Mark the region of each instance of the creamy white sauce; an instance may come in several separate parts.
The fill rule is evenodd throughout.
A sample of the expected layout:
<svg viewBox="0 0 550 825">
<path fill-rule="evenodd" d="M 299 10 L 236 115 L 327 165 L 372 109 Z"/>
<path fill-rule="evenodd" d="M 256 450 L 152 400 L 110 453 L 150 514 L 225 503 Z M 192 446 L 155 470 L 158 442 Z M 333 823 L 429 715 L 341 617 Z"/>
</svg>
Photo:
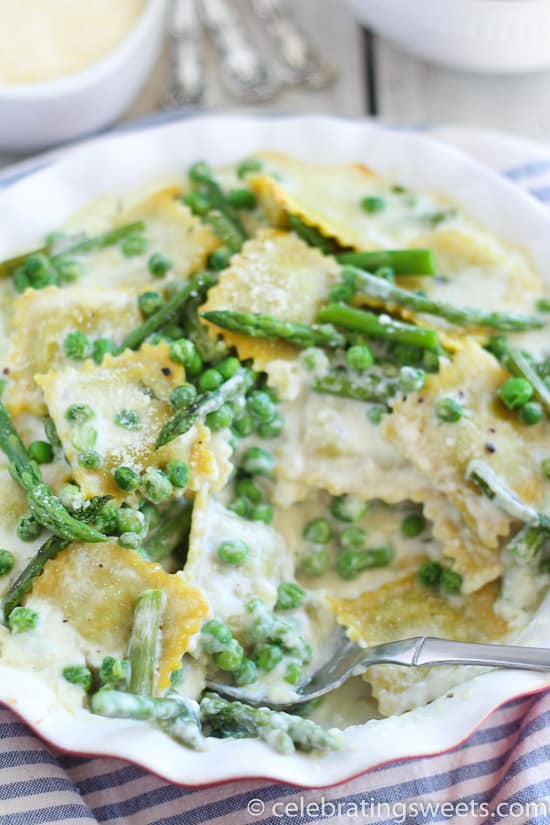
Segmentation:
<svg viewBox="0 0 550 825">
<path fill-rule="evenodd" d="M 118 46 L 135 24 L 143 10 L 144 0 L 45 0 L 0 0 L 0 84 L 25 84 L 46 82 L 82 71 L 109 54 Z"/>
</svg>

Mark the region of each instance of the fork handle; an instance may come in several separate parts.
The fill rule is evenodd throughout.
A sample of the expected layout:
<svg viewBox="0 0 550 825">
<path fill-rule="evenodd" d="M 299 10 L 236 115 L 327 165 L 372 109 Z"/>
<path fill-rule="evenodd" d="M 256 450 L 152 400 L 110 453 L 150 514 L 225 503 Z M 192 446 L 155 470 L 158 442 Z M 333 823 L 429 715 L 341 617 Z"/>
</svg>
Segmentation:
<svg viewBox="0 0 550 825">
<path fill-rule="evenodd" d="M 462 642 L 441 639 L 433 637 L 423 637 L 418 640 L 415 652 L 410 663 L 417 666 L 428 666 L 438 664 L 461 665 L 475 665 L 511 668 L 538 671 L 550 670 L 550 649 L 546 648 Z"/>
</svg>

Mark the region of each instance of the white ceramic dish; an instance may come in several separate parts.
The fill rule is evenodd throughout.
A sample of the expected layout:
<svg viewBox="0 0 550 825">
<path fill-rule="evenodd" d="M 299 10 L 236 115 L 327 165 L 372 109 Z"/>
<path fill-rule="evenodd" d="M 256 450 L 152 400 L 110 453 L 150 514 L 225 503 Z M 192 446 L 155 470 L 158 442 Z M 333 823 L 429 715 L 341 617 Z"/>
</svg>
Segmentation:
<svg viewBox="0 0 550 825">
<path fill-rule="evenodd" d="M 0 85 L 0 151 L 23 153 L 48 147 L 100 129 L 118 117 L 134 99 L 150 71 L 160 51 L 164 36 L 166 0 L 147 0 L 144 10 L 136 24 L 117 48 L 104 58 L 83 71 L 61 79 L 43 83 L 14 85 Z"/>
<path fill-rule="evenodd" d="M 438 0 L 349 0 L 360 22 L 422 59 L 447 66 L 476 72 L 511 73 L 536 71 L 550 67 L 550 0 Z"/>
<path fill-rule="evenodd" d="M 532 255 L 538 267 L 550 277 L 550 218 L 545 209 L 510 183 L 464 155 L 422 135 L 390 130 L 367 123 L 323 118 L 253 118 L 205 116 L 118 137 L 101 138 L 71 151 L 67 156 L 0 193 L 0 213 L 3 217 L 0 258 L 36 242 L 42 234 L 60 225 L 72 212 L 97 195 L 134 188 L 180 170 L 201 157 L 220 164 L 263 148 L 281 150 L 309 160 L 333 162 L 359 160 L 413 188 L 442 191 L 453 196 L 472 215 L 502 237 L 523 245 Z M 188 751 L 145 723 L 100 718 L 82 711 L 74 716 L 59 706 L 55 694 L 35 676 L 0 666 L 0 698 L 27 721 L 41 736 L 61 748 L 80 753 L 109 755 L 132 761 L 171 781 L 188 785 L 204 785 L 237 778 L 267 778 L 315 788 L 341 782 L 389 760 L 443 752 L 461 742 L 495 707 L 518 695 L 534 692 L 550 684 L 550 675 L 514 671 L 494 672 L 470 680 L 428 706 L 399 717 L 372 721 L 365 726 L 348 729 L 344 751 L 319 758 L 299 754 L 284 758 L 254 740 L 212 741 L 204 754 Z M 550 621 L 550 597 L 529 629 L 528 643 L 545 645 Z"/>
</svg>

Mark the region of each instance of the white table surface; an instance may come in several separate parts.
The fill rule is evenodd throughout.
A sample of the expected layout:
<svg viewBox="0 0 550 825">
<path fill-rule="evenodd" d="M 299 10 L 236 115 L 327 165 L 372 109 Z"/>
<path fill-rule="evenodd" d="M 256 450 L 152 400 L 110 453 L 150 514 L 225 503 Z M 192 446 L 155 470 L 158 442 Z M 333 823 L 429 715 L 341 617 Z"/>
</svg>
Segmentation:
<svg viewBox="0 0 550 825">
<path fill-rule="evenodd" d="M 275 111 L 293 113 L 324 113 L 343 116 L 378 116 L 390 122 L 465 125 L 505 131 L 550 143 L 550 72 L 508 77 L 475 75 L 435 67 L 410 56 L 373 33 L 366 33 L 356 22 L 345 0 L 291 0 L 292 9 L 314 41 L 338 69 L 338 79 L 330 88 L 322 90 L 288 89 L 267 104 L 250 106 L 239 104 L 224 91 L 220 83 L 214 56 L 208 48 L 208 94 L 204 105 L 209 108 L 238 111 Z M 166 48 L 144 89 L 122 120 L 129 121 L 147 116 L 161 109 L 166 85 L 168 57 Z M 248 0 L 231 0 L 232 4 L 246 15 Z M 0 166 L 20 158 L 0 156 Z"/>
</svg>

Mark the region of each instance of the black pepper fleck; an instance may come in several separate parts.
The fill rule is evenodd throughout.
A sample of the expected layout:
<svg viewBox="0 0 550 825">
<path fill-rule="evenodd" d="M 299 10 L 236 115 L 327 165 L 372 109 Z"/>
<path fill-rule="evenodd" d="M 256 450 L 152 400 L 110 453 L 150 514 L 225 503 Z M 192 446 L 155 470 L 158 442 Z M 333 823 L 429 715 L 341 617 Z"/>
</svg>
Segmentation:
<svg viewBox="0 0 550 825">
<path fill-rule="evenodd" d="M 485 445 L 487 452 L 491 453 L 495 453 L 496 451 L 496 447 L 493 443 L 489 442 Z"/>
<path fill-rule="evenodd" d="M 165 367 L 161 368 L 162 375 L 169 376 L 171 373 L 171 369 L 169 367 Z"/>
</svg>

